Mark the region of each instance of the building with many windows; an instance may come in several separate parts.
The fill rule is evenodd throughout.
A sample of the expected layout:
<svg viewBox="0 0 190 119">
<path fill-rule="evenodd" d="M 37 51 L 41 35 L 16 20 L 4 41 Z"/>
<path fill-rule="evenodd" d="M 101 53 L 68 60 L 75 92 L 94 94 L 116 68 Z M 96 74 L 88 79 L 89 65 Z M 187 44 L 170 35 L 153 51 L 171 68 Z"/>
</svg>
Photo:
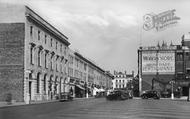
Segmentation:
<svg viewBox="0 0 190 119">
<path fill-rule="evenodd" d="M 112 81 L 113 87 L 112 85 L 113 89 L 128 89 L 129 87 L 128 88 L 128 83 L 133 80 L 134 76 L 134 72 L 131 73 L 133 74 L 127 74 L 126 70 L 123 74 L 123 72 L 118 72 L 114 71 L 114 79 Z"/>
<path fill-rule="evenodd" d="M 173 89 L 174 95 L 187 96 L 188 94 L 188 86 L 190 82 L 190 36 L 189 34 L 185 34 L 184 36 L 183 34 L 181 45 L 173 45 L 172 43 L 168 46 L 164 41 L 162 45 L 152 46 L 140 47 L 138 50 L 138 64 L 139 84 L 139 91 L 141 92 L 145 90 L 148 90 L 153 89 L 162 92 L 166 91 L 171 92 Z"/>
<path fill-rule="evenodd" d="M 6 5 L 0 5 L 0 17 L 1 15 L 0 24 L 0 86 L 0 101 L 4 100 L 8 94 L 12 95 L 13 100 L 20 101 L 24 101 L 28 103 L 29 100 L 32 101 L 51 100 L 56 98 L 59 93 L 64 91 L 64 86 L 68 79 L 67 77 L 68 67 L 68 47 L 70 44 L 67 37 L 46 21 L 27 6 L 15 5 Z"/>
<path fill-rule="evenodd" d="M 69 62 L 68 73 L 70 81 L 70 91 L 71 89 L 74 93 L 74 97 L 84 97 L 88 94 L 90 96 L 91 96 L 95 95 L 97 90 L 95 92 L 94 88 L 99 89 L 101 88 L 105 90 L 111 88 L 111 82 L 113 77 L 111 73 L 107 72 L 106 72 L 101 68 L 98 66 L 93 62 L 90 59 L 86 58 L 78 52 L 72 51 L 70 48 L 69 57 Z"/>
</svg>

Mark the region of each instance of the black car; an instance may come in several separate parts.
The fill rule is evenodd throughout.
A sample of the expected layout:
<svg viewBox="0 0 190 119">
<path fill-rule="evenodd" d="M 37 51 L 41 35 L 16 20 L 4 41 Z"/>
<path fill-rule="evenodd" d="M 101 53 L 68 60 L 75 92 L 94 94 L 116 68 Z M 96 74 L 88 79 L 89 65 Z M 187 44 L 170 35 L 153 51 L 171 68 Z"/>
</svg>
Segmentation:
<svg viewBox="0 0 190 119">
<path fill-rule="evenodd" d="M 160 99 L 160 96 L 158 92 L 154 90 L 146 90 L 148 91 L 143 91 L 142 95 L 141 96 L 142 99 L 146 99 L 151 98 L 156 99 Z"/>
<path fill-rule="evenodd" d="M 125 100 L 130 98 L 129 93 L 126 91 L 119 90 L 115 90 L 111 92 L 110 93 L 110 94 L 106 96 L 106 99 L 109 100 Z"/>
</svg>

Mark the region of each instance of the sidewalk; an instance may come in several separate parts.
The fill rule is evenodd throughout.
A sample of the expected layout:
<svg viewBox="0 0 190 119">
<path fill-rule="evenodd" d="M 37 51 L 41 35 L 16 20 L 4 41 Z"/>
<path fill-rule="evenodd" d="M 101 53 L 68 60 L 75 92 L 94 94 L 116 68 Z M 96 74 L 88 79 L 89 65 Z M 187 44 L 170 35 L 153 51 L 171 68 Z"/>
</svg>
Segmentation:
<svg viewBox="0 0 190 119">
<path fill-rule="evenodd" d="M 35 101 L 30 102 L 30 104 L 26 104 L 25 102 L 15 102 L 11 104 L 7 104 L 7 102 L 0 102 L 0 108 L 7 107 L 16 106 L 29 105 L 39 104 L 48 103 L 59 102 L 59 100 L 47 100 L 45 101 L 39 101 L 33 102 Z M 91 99 L 95 98 L 94 97 L 90 97 L 88 98 L 74 98 L 73 101 L 78 100 Z"/>
</svg>

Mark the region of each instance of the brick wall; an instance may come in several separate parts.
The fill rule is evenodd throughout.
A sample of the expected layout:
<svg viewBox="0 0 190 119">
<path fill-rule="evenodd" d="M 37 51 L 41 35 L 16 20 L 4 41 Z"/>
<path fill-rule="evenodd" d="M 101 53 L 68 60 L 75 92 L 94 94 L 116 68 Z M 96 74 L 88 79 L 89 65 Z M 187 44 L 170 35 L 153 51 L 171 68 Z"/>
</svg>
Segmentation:
<svg viewBox="0 0 190 119">
<path fill-rule="evenodd" d="M 24 96 L 23 95 L 24 86 L 23 82 L 24 76 L 24 43 L 25 31 L 24 27 L 25 27 L 24 23 L 0 23 L 0 101 L 4 101 L 6 99 L 6 95 L 10 92 L 13 96 L 13 100 L 19 101 L 23 101 Z"/>
<path fill-rule="evenodd" d="M 152 79 L 157 77 L 155 76 L 157 75 L 142 75 L 142 90 L 151 90 L 152 86 Z M 159 79 L 163 82 L 168 82 L 172 80 L 173 78 L 174 80 L 174 75 L 170 74 L 159 74 Z M 163 87 L 159 87 L 162 89 L 163 89 Z M 156 84 L 157 84 L 156 80 L 155 83 Z"/>
</svg>

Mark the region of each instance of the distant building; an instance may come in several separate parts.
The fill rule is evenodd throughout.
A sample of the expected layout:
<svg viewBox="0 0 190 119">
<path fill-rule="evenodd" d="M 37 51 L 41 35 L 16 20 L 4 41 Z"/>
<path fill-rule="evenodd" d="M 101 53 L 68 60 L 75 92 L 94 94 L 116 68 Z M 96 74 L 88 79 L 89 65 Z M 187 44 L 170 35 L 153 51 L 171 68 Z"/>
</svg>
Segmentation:
<svg viewBox="0 0 190 119">
<path fill-rule="evenodd" d="M 112 84 L 113 89 L 126 89 L 130 87 L 127 87 L 127 84 L 131 81 L 133 80 L 134 76 L 134 72 L 131 73 L 133 74 L 127 74 L 125 70 L 124 74 L 123 72 L 118 72 L 114 71 L 114 78 L 112 81 L 113 86 Z"/>
<path fill-rule="evenodd" d="M 85 57 L 78 52 L 76 52 L 70 49 L 69 56 L 69 64 L 68 73 L 70 80 L 70 89 L 71 87 L 74 93 L 74 97 L 85 97 L 86 95 L 87 87 L 88 89 L 88 95 L 90 96 L 94 96 L 98 90 L 96 89 L 104 89 L 102 90 L 110 89 L 111 87 L 111 82 L 113 77 L 111 73 L 107 72 L 98 66 L 93 62 L 89 59 Z"/>
<path fill-rule="evenodd" d="M 180 45 L 173 45 L 171 42 L 170 46 L 163 42 L 161 46 L 159 44 L 156 46 L 144 47 L 140 47 L 138 50 L 138 64 L 139 84 L 139 91 L 141 92 L 145 90 L 149 90 L 152 89 L 161 91 L 171 91 L 171 81 L 174 81 L 174 92 L 178 92 L 177 91 L 181 93 L 181 95 L 186 96 L 188 95 L 188 85 L 190 82 L 190 38 L 188 33 L 187 35 L 183 35 L 182 40 L 182 44 Z"/>
<path fill-rule="evenodd" d="M 64 90 L 63 83 L 67 78 L 68 47 L 70 44 L 67 37 L 63 34 L 42 18 L 27 6 L 17 5 L 4 5 L 0 4 L 0 17 L 1 15 L 0 24 L 0 101 L 5 101 L 7 94 L 12 94 L 12 99 L 18 101 L 26 101 L 24 102 L 33 101 L 51 100 L 55 99 L 58 94 Z"/>
</svg>

